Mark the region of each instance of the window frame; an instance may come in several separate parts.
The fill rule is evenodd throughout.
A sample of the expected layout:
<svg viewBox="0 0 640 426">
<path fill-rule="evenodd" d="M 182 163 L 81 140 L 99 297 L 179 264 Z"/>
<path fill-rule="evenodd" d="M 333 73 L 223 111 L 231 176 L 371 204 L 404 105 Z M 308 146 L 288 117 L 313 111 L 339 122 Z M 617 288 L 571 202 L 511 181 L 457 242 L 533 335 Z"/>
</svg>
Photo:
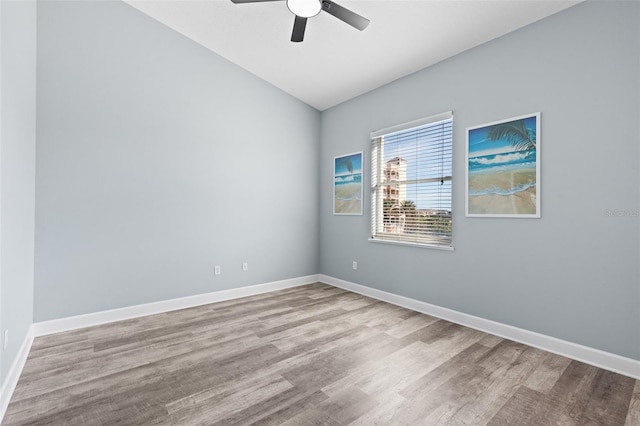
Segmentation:
<svg viewBox="0 0 640 426">
<path fill-rule="evenodd" d="M 371 229 L 369 242 L 453 251 L 453 171 L 453 111 L 442 113 L 371 132 Z M 384 223 L 384 205 L 386 192 L 385 188 L 390 186 L 385 178 L 387 174 L 383 153 L 378 150 L 384 150 L 385 142 L 383 138 L 405 132 L 409 133 L 419 128 L 444 122 L 450 121 L 450 133 L 436 142 L 431 142 L 430 147 L 438 144 L 447 143 L 450 148 L 441 147 L 442 152 L 447 152 L 450 156 L 450 164 L 446 165 L 451 174 L 447 176 L 443 174 L 438 177 L 426 177 L 402 180 L 402 185 L 416 185 L 424 183 L 443 182 L 450 182 L 449 195 L 451 202 L 449 213 L 449 218 L 451 225 L 451 231 L 443 236 L 435 234 L 415 235 L 393 232 L 385 232 Z M 403 160 L 400 156 L 398 161 Z"/>
</svg>

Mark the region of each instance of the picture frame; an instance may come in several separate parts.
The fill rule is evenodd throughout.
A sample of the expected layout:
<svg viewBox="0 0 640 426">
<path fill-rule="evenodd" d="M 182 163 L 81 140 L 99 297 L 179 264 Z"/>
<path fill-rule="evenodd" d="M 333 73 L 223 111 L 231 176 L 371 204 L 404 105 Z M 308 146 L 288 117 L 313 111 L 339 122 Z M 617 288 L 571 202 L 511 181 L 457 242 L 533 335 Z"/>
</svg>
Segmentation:
<svg viewBox="0 0 640 426">
<path fill-rule="evenodd" d="M 540 218 L 540 201 L 541 197 L 540 172 L 541 145 L 540 140 L 540 112 L 537 112 L 466 128 L 466 193 L 465 204 L 467 217 Z"/>
<path fill-rule="evenodd" d="M 333 215 L 363 215 L 363 151 L 352 153 L 334 157 L 333 168 Z"/>
</svg>

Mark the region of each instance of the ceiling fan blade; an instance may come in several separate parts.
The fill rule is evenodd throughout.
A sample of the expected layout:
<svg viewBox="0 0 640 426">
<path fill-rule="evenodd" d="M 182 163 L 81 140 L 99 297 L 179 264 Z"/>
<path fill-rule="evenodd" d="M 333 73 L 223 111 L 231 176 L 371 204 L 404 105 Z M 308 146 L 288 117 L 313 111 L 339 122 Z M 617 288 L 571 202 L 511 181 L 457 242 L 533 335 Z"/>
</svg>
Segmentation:
<svg viewBox="0 0 640 426">
<path fill-rule="evenodd" d="M 269 1 L 284 1 L 282 0 L 231 0 L 231 1 L 236 4 L 247 3 L 268 2 Z"/>
<path fill-rule="evenodd" d="M 304 38 L 305 28 L 306 28 L 307 18 L 301 17 L 296 15 L 295 18 L 293 30 L 291 40 L 293 42 L 302 42 Z"/>
<path fill-rule="evenodd" d="M 370 21 L 354 12 L 339 5 L 329 0 L 322 0 L 322 9 L 337 18 L 348 24 L 361 31 L 365 29 L 369 25 Z"/>
</svg>

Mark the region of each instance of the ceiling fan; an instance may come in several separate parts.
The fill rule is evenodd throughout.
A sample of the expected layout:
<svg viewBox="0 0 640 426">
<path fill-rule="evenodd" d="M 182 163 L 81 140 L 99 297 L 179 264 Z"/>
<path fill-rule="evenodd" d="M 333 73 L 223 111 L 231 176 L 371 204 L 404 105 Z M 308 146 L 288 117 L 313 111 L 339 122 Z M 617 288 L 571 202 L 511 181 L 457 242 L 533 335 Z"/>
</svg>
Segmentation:
<svg viewBox="0 0 640 426">
<path fill-rule="evenodd" d="M 320 11 L 324 11 L 361 31 L 367 27 L 370 21 L 354 12 L 339 5 L 329 0 L 286 0 L 287 7 L 295 16 L 291 42 L 302 42 L 304 38 L 304 34 L 308 18 L 316 16 Z M 246 3 L 250 3 L 270 1 L 284 1 L 282 0 L 231 0 L 235 4 Z"/>
</svg>

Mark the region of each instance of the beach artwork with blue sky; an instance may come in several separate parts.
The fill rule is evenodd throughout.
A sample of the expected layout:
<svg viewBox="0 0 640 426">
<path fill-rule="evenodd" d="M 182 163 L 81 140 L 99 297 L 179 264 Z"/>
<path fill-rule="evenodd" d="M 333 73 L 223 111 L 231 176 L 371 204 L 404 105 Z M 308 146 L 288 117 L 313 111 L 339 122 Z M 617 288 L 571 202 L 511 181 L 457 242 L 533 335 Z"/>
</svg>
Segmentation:
<svg viewBox="0 0 640 426">
<path fill-rule="evenodd" d="M 467 216 L 492 216 L 539 217 L 539 158 L 540 154 L 539 137 L 540 115 L 537 113 L 467 129 Z"/>
<path fill-rule="evenodd" d="M 362 187 L 362 152 L 359 152 L 334 158 L 334 214 L 355 215 L 362 215 L 362 198 L 363 194 Z"/>
</svg>

